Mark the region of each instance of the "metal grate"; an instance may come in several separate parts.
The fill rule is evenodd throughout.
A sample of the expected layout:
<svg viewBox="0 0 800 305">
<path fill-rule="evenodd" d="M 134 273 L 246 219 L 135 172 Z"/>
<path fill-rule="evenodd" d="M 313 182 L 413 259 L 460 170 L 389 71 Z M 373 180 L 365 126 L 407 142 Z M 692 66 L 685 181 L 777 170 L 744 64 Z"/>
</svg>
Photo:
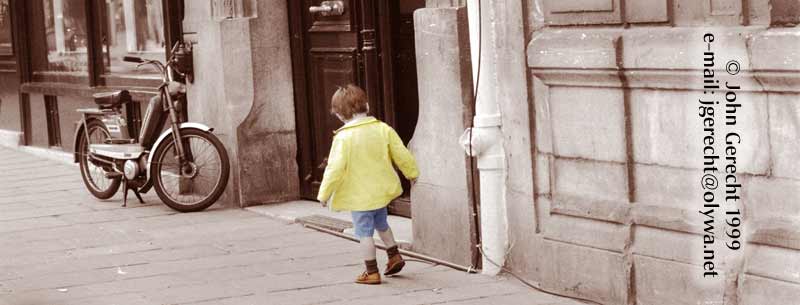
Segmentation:
<svg viewBox="0 0 800 305">
<path fill-rule="evenodd" d="M 303 224 L 310 224 L 314 225 L 338 232 L 342 232 L 346 229 L 353 227 L 352 223 L 348 221 L 326 216 L 318 215 L 313 215 L 297 218 L 296 221 Z"/>
<path fill-rule="evenodd" d="M 142 121 L 141 106 L 140 102 L 136 101 L 126 104 L 126 118 L 130 137 L 134 139 L 138 139 L 140 133 Z"/>
</svg>

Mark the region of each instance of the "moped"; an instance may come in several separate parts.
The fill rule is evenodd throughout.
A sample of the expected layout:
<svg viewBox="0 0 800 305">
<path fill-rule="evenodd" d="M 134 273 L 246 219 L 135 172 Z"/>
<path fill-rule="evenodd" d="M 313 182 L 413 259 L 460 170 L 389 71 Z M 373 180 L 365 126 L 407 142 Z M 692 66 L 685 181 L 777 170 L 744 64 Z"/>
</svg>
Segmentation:
<svg viewBox="0 0 800 305">
<path fill-rule="evenodd" d="M 123 188 L 123 206 L 127 206 L 127 193 L 131 189 L 140 202 L 144 203 L 140 194 L 154 188 L 159 198 L 169 207 L 180 212 L 192 212 L 204 210 L 215 203 L 225 190 L 228 181 L 230 164 L 225 147 L 213 133 L 213 129 L 203 124 L 182 121 L 185 106 L 180 102 L 185 94 L 185 73 L 179 70 L 177 54 L 185 54 L 187 47 L 181 42 L 177 42 L 166 65 L 158 61 L 129 56 L 124 57 L 123 61 L 137 63 L 137 68 L 151 64 L 160 74 L 163 82 L 158 88 L 158 94 L 150 102 L 142 119 L 138 137 L 133 137 L 122 110 L 122 106 L 133 102 L 129 90 L 95 94 L 94 99 L 98 107 L 89 109 L 77 109 L 82 118 L 75 134 L 75 162 L 79 163 L 82 178 L 90 193 L 100 199 L 108 199 L 117 192 L 121 184 Z"/>
</svg>

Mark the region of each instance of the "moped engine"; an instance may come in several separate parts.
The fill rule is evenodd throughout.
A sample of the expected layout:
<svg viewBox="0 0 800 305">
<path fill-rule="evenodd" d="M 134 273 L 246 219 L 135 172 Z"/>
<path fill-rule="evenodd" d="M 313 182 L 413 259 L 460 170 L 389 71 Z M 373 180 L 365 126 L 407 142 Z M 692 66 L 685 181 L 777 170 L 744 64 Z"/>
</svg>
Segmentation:
<svg viewBox="0 0 800 305">
<path fill-rule="evenodd" d="M 146 164 L 147 154 L 144 154 L 137 159 L 132 159 L 124 161 L 123 169 L 123 173 L 126 179 L 130 181 L 135 180 L 140 177 L 145 173 L 146 168 Z"/>
</svg>

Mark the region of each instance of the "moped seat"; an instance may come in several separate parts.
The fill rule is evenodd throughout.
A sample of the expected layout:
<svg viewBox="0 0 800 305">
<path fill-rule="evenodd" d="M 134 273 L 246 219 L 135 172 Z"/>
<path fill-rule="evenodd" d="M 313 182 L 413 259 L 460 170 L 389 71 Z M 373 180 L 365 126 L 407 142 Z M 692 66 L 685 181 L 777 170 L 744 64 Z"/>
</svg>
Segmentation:
<svg viewBox="0 0 800 305">
<path fill-rule="evenodd" d="M 117 108 L 124 104 L 131 102 L 132 100 L 131 96 L 128 90 L 123 90 L 119 91 L 102 93 L 97 93 L 93 95 L 94 100 L 97 105 L 102 109 L 112 109 Z"/>
</svg>

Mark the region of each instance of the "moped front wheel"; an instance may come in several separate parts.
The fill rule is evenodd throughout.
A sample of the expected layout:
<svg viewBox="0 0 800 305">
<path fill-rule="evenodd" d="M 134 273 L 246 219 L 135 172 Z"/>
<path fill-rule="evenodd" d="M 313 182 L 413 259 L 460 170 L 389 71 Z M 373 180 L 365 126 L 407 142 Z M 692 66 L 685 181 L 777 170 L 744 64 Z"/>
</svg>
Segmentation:
<svg viewBox="0 0 800 305">
<path fill-rule="evenodd" d="M 91 161 L 89 151 L 89 144 L 102 144 L 111 136 L 101 121 L 93 120 L 88 121 L 84 130 L 84 134 L 80 135 L 77 151 L 79 152 L 79 165 L 82 178 L 89 192 L 98 199 L 110 199 L 118 190 L 121 182 L 120 178 L 110 178 L 106 177 L 107 170 L 101 166 L 96 164 Z M 90 142 L 91 143 L 87 143 L 87 133 Z"/>
<path fill-rule="evenodd" d="M 156 193 L 163 202 L 172 209 L 182 212 L 194 212 L 203 210 L 214 204 L 225 190 L 229 175 L 230 165 L 227 153 L 221 141 L 211 133 L 196 129 L 181 129 L 180 131 L 186 159 L 181 162 L 178 158 L 174 137 L 170 137 L 155 150 L 150 170 L 151 176 Z"/>
</svg>

